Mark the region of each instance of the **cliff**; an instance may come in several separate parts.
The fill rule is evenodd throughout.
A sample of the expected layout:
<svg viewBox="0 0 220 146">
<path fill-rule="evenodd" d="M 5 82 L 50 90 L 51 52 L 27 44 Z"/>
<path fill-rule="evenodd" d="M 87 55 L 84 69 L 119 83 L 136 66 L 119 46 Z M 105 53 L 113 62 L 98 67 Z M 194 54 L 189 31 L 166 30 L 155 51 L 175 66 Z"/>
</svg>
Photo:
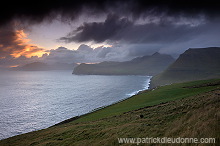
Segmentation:
<svg viewBox="0 0 220 146">
<path fill-rule="evenodd" d="M 152 78 L 151 83 L 151 87 L 154 87 L 159 85 L 163 85 L 180 82 L 196 80 L 208 79 L 215 78 L 219 78 L 220 76 L 220 48 L 218 47 L 212 47 L 208 48 L 204 48 L 190 49 L 186 50 L 183 54 L 181 54 L 177 60 L 163 72 Z"/>
</svg>

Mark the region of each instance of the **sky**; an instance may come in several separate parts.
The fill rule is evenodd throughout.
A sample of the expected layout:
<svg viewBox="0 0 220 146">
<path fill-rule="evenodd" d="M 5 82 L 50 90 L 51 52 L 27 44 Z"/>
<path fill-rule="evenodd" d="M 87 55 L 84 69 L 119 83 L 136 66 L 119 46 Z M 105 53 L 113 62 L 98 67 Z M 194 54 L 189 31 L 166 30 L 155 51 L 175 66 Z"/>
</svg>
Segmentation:
<svg viewBox="0 0 220 146">
<path fill-rule="evenodd" d="M 0 9 L 0 68 L 13 67 L 39 61 L 53 64 L 58 62 L 65 63 L 94 63 L 104 61 L 125 61 L 139 56 L 150 55 L 156 52 L 167 54 L 177 57 L 186 50 L 190 48 L 216 47 L 220 46 L 220 16 L 219 3 L 215 0 L 202 0 L 198 1 L 186 0 L 126 0 L 128 1 L 120 0 L 61 0 L 47 0 L 47 2 L 31 1 L 9 1 L 5 2 L 5 9 Z"/>
</svg>

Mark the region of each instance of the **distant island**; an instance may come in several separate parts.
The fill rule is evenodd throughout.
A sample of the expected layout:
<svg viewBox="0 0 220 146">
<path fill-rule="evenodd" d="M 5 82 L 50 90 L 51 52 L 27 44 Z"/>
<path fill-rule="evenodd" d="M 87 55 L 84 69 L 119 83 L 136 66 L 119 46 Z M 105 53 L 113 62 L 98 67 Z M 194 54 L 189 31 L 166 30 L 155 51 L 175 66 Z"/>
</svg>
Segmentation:
<svg viewBox="0 0 220 146">
<path fill-rule="evenodd" d="M 73 73 L 79 75 L 79 74 L 86 75 L 148 75 L 153 76 L 150 86 L 151 88 L 162 85 L 166 85 L 168 84 L 188 81 L 208 79 L 216 78 L 220 78 L 220 47 L 211 47 L 207 48 L 191 48 L 187 50 L 182 54 L 179 57 L 176 61 L 169 55 L 161 54 L 157 52 L 150 56 L 137 57 L 129 61 L 123 62 L 103 62 L 95 64 L 87 64 L 83 63 L 74 68 Z"/>
<path fill-rule="evenodd" d="M 149 56 L 144 56 L 135 58 L 129 61 L 119 62 L 107 61 L 95 64 L 90 64 L 82 63 L 79 65 L 75 63 L 70 64 L 66 63 L 59 63 L 49 64 L 41 62 L 35 62 L 31 63 L 21 66 L 11 68 L 11 70 L 28 71 L 38 71 L 61 70 L 73 70 L 73 74 L 80 75 L 149 75 L 154 77 L 151 80 L 150 87 L 153 88 L 158 86 L 181 82 L 206 79 L 219 78 L 220 76 L 220 47 L 211 47 L 207 48 L 191 48 L 182 53 L 176 61 L 171 55 L 161 54 L 157 52 Z"/>
<path fill-rule="evenodd" d="M 153 77 L 151 81 L 151 87 L 155 87 L 159 85 L 164 85 L 173 83 L 189 81 L 196 80 L 209 79 L 216 78 L 220 78 L 220 47 L 211 47 L 209 48 L 200 48 L 190 49 L 186 50 L 183 54 L 181 54 L 177 60 L 163 72 Z"/>
<path fill-rule="evenodd" d="M 12 70 L 27 71 L 42 71 L 57 70 L 71 70 L 76 66 L 78 65 L 74 63 L 70 64 L 66 63 L 59 63 L 49 64 L 41 62 L 34 62 L 32 63 L 31 63 L 21 66 L 11 68 Z"/>
<path fill-rule="evenodd" d="M 148 75 L 152 76 L 157 74 L 161 72 L 165 69 L 172 63 L 176 60 L 175 59 L 169 55 L 161 54 L 157 52 L 150 56 L 148 56 L 138 57 L 126 62 L 103 62 L 95 64 L 87 64 L 83 63 L 78 66 L 74 68 L 73 74 L 77 74 L 77 75 L 81 74 L 86 75 Z"/>
</svg>

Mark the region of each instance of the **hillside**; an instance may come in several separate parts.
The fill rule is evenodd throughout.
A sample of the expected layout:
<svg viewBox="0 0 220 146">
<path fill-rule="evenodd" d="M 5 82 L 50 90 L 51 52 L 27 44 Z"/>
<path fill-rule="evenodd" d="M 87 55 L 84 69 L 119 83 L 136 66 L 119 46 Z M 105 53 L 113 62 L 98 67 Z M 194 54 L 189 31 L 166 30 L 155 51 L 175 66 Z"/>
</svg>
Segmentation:
<svg viewBox="0 0 220 146">
<path fill-rule="evenodd" d="M 216 80 L 210 80 L 189 82 L 160 87 L 154 90 L 148 90 L 141 93 L 126 100 L 108 107 L 80 117 L 71 119 L 52 127 L 42 130 L 17 136 L 0 141 L 0 146 L 5 146 L 10 145 L 14 146 L 23 145 L 58 145 L 62 146 L 73 145 L 81 145 L 79 146 L 88 145 L 120 145 L 118 142 L 118 138 L 129 137 L 139 138 L 148 137 L 188 137 L 203 138 L 205 137 L 218 138 L 220 131 L 218 123 L 220 107 L 219 97 L 220 99 L 220 79 Z"/>
<path fill-rule="evenodd" d="M 49 64 L 41 62 L 32 62 L 34 63 L 30 63 L 23 66 L 20 66 L 12 68 L 12 70 L 28 71 L 42 71 L 57 70 L 71 70 L 76 66 L 78 65 L 74 63 L 70 64 L 64 63 L 59 63 Z"/>
<path fill-rule="evenodd" d="M 174 59 L 169 55 L 168 55 L 156 53 L 150 56 L 145 56 L 136 58 L 130 61 L 122 62 L 103 62 L 96 64 L 81 64 L 74 69 L 73 74 L 80 74 L 99 75 L 155 75 L 163 71 L 169 65 L 174 62 Z"/>
<path fill-rule="evenodd" d="M 179 58 L 170 66 L 163 72 L 160 74 L 152 78 L 151 83 L 151 87 L 154 87 L 160 85 L 164 85 L 168 84 L 173 83 L 188 81 L 206 79 L 215 78 L 219 78 L 220 76 L 220 48 L 218 47 L 210 47 L 212 48 L 207 48 L 189 49 L 179 56 Z"/>
</svg>

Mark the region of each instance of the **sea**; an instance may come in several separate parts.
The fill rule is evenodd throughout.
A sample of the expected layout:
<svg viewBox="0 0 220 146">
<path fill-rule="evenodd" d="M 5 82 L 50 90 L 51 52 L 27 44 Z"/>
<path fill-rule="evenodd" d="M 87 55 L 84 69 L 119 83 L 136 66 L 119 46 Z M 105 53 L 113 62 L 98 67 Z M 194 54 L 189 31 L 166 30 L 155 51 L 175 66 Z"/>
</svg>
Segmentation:
<svg viewBox="0 0 220 146">
<path fill-rule="evenodd" d="M 71 71 L 1 71 L 0 74 L 0 139 L 4 139 L 10 137 L 21 134 L 46 128 L 70 118 L 91 112 L 95 109 L 109 105 L 125 99 L 137 93 L 142 90 L 148 89 L 151 76 L 116 76 L 94 75 L 72 75 Z"/>
</svg>

